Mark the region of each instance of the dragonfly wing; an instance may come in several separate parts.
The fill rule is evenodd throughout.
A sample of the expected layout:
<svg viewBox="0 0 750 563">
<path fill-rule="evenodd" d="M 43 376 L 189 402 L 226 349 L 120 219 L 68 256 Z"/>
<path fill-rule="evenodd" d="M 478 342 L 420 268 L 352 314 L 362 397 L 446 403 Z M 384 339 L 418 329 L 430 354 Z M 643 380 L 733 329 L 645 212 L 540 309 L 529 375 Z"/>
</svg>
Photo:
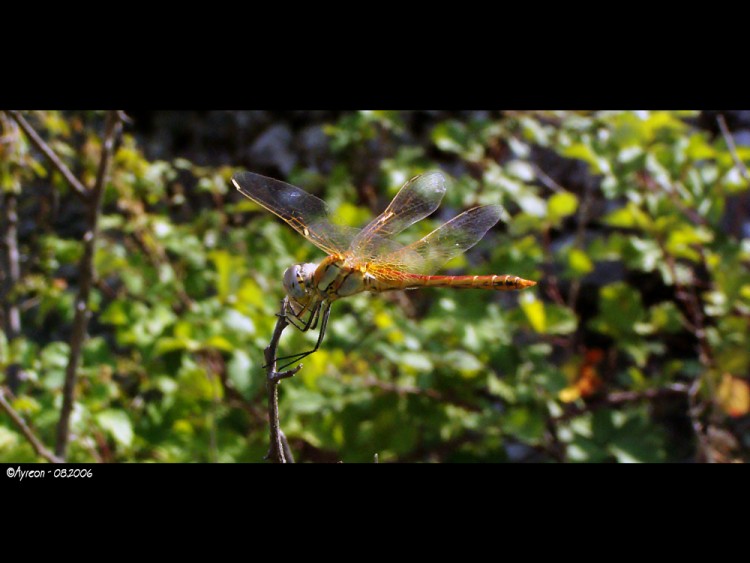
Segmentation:
<svg viewBox="0 0 750 563">
<path fill-rule="evenodd" d="M 377 262 L 387 268 L 392 267 L 398 268 L 400 264 L 408 264 L 408 272 L 418 274 L 429 275 L 434 273 L 446 262 L 466 251 L 482 239 L 488 230 L 492 227 L 503 217 L 504 211 L 500 205 L 489 205 L 472 208 L 466 211 L 444 224 L 421 239 L 390 254 L 378 259 Z M 418 255 L 421 259 L 415 260 L 414 255 Z"/>
<path fill-rule="evenodd" d="M 287 183 L 250 172 L 235 174 L 231 181 L 239 192 L 281 218 L 311 242 L 329 254 L 341 254 L 349 247 L 352 239 L 356 239 L 361 230 L 330 223 L 328 206 L 319 198 Z"/>
<path fill-rule="evenodd" d="M 387 252 L 382 246 L 382 241 L 399 233 L 411 225 L 433 213 L 438 207 L 445 193 L 445 177 L 441 172 L 435 171 L 422 174 L 412 179 L 403 186 L 384 212 L 362 229 L 352 241 L 349 250 L 353 256 L 363 258 L 381 255 Z"/>
</svg>

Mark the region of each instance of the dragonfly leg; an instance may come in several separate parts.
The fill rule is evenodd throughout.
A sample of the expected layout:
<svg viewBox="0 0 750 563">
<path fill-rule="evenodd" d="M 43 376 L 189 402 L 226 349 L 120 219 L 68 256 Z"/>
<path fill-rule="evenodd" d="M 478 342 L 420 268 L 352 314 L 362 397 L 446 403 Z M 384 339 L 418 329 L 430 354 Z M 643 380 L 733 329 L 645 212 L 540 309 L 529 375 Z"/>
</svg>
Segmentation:
<svg viewBox="0 0 750 563">
<path fill-rule="evenodd" d="M 301 318 L 305 311 L 304 309 L 298 313 L 294 312 L 288 304 L 288 311 L 285 315 L 288 321 L 296 328 L 302 332 L 306 332 L 308 330 L 313 329 L 317 326 L 317 322 L 322 302 L 318 302 L 311 311 L 307 321 L 303 321 Z"/>
<path fill-rule="evenodd" d="M 285 363 L 277 368 L 279 370 L 283 369 L 288 366 L 298 362 L 309 355 L 317 351 L 321 344 L 325 334 L 330 313 L 331 305 L 330 303 L 326 303 L 322 314 L 321 329 L 316 343 L 314 348 L 306 352 L 294 354 L 286 356 L 278 357 L 277 360 L 287 360 L 294 357 L 291 361 Z M 320 308 L 318 305 L 318 311 Z"/>
</svg>

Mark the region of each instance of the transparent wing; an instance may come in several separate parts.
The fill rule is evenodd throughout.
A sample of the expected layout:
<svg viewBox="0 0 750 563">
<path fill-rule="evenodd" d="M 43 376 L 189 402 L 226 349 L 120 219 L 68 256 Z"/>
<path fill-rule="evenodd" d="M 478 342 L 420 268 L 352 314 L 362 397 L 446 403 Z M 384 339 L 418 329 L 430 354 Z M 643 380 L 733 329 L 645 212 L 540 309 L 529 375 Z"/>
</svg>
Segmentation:
<svg viewBox="0 0 750 563">
<path fill-rule="evenodd" d="M 503 216 L 504 212 L 500 205 L 488 205 L 469 209 L 416 242 L 376 259 L 370 269 L 374 275 L 385 275 L 386 271 L 398 270 L 417 274 L 430 275 L 436 272 L 443 264 L 474 246 Z"/>
<path fill-rule="evenodd" d="M 329 217 L 329 211 L 325 202 L 301 189 L 281 181 L 250 172 L 235 174 L 231 181 L 239 192 L 281 218 L 311 242 L 329 254 L 340 254 L 346 251 L 353 239 L 358 237 L 360 230 L 331 223 Z"/>
<path fill-rule="evenodd" d="M 442 173 L 435 171 L 416 176 L 403 186 L 384 212 L 362 229 L 357 236 L 353 239 L 349 248 L 351 254 L 364 260 L 389 253 L 388 245 L 383 244 L 384 240 L 399 233 L 409 226 L 433 213 L 438 207 L 445 193 L 445 178 Z"/>
</svg>

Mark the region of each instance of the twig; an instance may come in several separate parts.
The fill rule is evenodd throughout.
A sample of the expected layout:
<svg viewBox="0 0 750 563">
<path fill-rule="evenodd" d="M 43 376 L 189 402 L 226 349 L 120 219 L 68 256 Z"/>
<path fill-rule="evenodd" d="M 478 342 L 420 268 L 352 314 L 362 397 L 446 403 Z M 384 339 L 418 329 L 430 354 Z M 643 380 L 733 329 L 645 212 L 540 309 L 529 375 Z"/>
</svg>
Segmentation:
<svg viewBox="0 0 750 563">
<path fill-rule="evenodd" d="M 664 397 L 671 396 L 688 395 L 690 392 L 690 388 L 684 384 L 677 383 L 672 385 L 650 389 L 642 391 L 629 391 L 613 392 L 599 399 L 595 399 L 582 406 L 572 406 L 564 411 L 561 415 L 551 418 L 556 423 L 558 423 L 602 407 L 611 407 L 646 400 L 653 400 Z"/>
<path fill-rule="evenodd" d="M 697 453 L 696 457 L 698 461 L 714 462 L 714 458 L 711 450 L 706 431 L 701 419 L 705 407 L 699 400 L 699 393 L 703 379 L 702 377 L 697 377 L 689 388 L 688 395 L 688 412 L 692 428 L 698 442 Z"/>
<path fill-rule="evenodd" d="M 4 389 L 0 386 L 0 407 L 4 410 L 30 443 L 38 455 L 51 463 L 61 463 L 64 461 L 57 457 L 45 447 L 17 412 L 6 399 Z"/>
<path fill-rule="evenodd" d="M 1 218 L 3 227 L 2 244 L 4 251 L 2 255 L 2 267 L 4 282 L 0 294 L 3 305 L 3 328 L 9 346 L 21 333 L 21 322 L 20 311 L 17 299 L 14 295 L 14 291 L 20 279 L 19 257 L 17 233 L 17 195 L 12 192 L 5 192 L 2 208 L 3 217 Z M 10 362 L 6 370 L 7 384 L 13 393 L 18 389 L 20 366 L 17 362 Z"/>
<path fill-rule="evenodd" d="M 266 458 L 278 463 L 294 462 L 287 440 L 280 428 L 278 405 L 278 385 L 281 380 L 294 376 L 301 368 L 301 364 L 294 369 L 276 373 L 277 352 L 279 341 L 283 331 L 289 323 L 286 316 L 287 302 L 286 297 L 281 303 L 281 309 L 277 317 L 277 322 L 270 342 L 264 353 L 267 372 L 268 411 L 269 415 L 270 443 L 269 451 Z"/>
<path fill-rule="evenodd" d="M 9 345 L 21 334 L 21 324 L 20 309 L 17 296 L 13 293 L 20 279 L 20 256 L 18 248 L 17 225 L 18 221 L 17 208 L 17 194 L 13 191 L 5 191 L 0 220 L 2 227 L 0 241 L 3 251 L 0 256 L 3 279 L 3 284 L 0 290 L 0 298 L 3 310 L 3 328 Z M 12 393 L 16 391 L 19 381 L 20 365 L 16 362 L 10 362 L 6 370 L 7 383 Z M 7 150 L 14 151 L 13 145 L 18 141 L 17 127 L 3 115 L 2 120 L 2 131 L 8 129 L 7 142 L 11 147 Z"/>
<path fill-rule="evenodd" d="M 552 247 L 550 232 L 550 228 L 546 228 L 542 230 L 541 237 L 542 250 L 545 258 L 545 262 L 549 264 L 545 276 L 546 282 L 546 293 L 555 304 L 562 306 L 566 305 L 561 293 L 557 276 L 554 273 L 554 263 L 555 259 Z"/>
<path fill-rule="evenodd" d="M 748 182 L 750 182 L 750 174 L 747 168 L 738 155 L 733 137 L 730 132 L 723 114 L 717 114 L 717 120 L 720 130 L 725 141 L 734 163 L 740 172 L 743 178 Z"/>
<path fill-rule="evenodd" d="M 586 234 L 586 230 L 589 219 L 589 212 L 592 205 L 593 193 L 591 182 L 586 182 L 583 195 L 578 211 L 578 219 L 573 247 L 583 251 Z M 580 276 L 575 276 L 571 282 L 570 288 L 568 294 L 568 307 L 575 312 L 581 285 L 581 280 Z"/>
<path fill-rule="evenodd" d="M 291 463 L 295 462 L 292 452 L 286 437 L 282 430 L 279 429 L 281 443 L 284 455 L 286 462 Z"/>
<path fill-rule="evenodd" d="M 86 201 L 90 196 L 89 190 L 81 183 L 64 163 L 59 158 L 55 153 L 37 133 L 33 128 L 17 110 L 6 110 L 8 114 L 14 119 L 23 130 L 32 142 L 48 159 L 52 164 L 63 176 L 73 189 L 78 196 Z"/>
<path fill-rule="evenodd" d="M 363 386 L 381 389 L 388 392 L 394 393 L 400 396 L 410 395 L 423 396 L 442 403 L 454 405 L 462 408 L 468 411 L 475 412 L 482 411 L 481 407 L 469 401 L 454 397 L 429 388 L 423 388 L 407 385 L 400 385 L 387 381 L 383 381 L 371 376 L 362 381 Z"/>
<path fill-rule="evenodd" d="M 229 379 L 226 369 L 216 367 L 215 370 L 218 375 L 220 381 L 223 388 L 223 392 L 227 400 L 227 404 L 234 408 L 239 408 L 245 411 L 255 424 L 265 426 L 266 422 L 266 414 L 256 405 L 254 401 L 248 399 L 237 389 L 234 386 Z M 217 362 L 222 361 L 221 356 L 217 353 L 218 358 Z"/>
<path fill-rule="evenodd" d="M 95 183 L 87 200 L 87 230 L 84 236 L 84 253 L 80 263 L 79 288 L 75 303 L 75 310 L 70 345 L 70 357 L 67 365 L 63 393 L 63 403 L 57 429 L 55 452 L 58 457 L 65 458 L 69 435 L 69 424 L 74 401 L 76 377 L 90 314 L 89 303 L 90 290 L 95 276 L 94 256 L 98 229 L 98 224 L 104 187 L 109 171 L 110 162 L 114 151 L 116 139 L 122 129 L 117 110 L 107 112 L 100 162 Z"/>
<path fill-rule="evenodd" d="M 643 171 L 636 175 L 636 181 L 643 187 L 654 193 L 663 193 L 667 195 L 678 210 L 689 220 L 694 223 L 705 227 L 710 228 L 709 222 L 695 210 L 682 203 L 677 189 L 673 186 L 665 186 L 657 182 L 646 172 Z"/>
<path fill-rule="evenodd" d="M 133 234 L 133 238 L 137 247 L 141 250 L 158 271 L 165 265 L 169 267 L 174 274 L 175 282 L 175 293 L 178 298 L 178 300 L 172 304 L 175 311 L 179 314 L 192 310 L 194 306 L 192 300 L 184 289 L 184 285 L 182 278 L 176 270 L 164 248 L 156 242 L 156 237 L 153 237 L 153 243 L 148 242 L 144 234 L 145 229 L 136 229 Z M 135 219 L 135 213 L 129 214 Z"/>
<path fill-rule="evenodd" d="M 460 435 L 445 441 L 441 441 L 433 446 L 426 442 L 402 456 L 399 461 L 403 463 L 410 463 L 420 461 L 425 461 L 427 457 L 431 461 L 442 461 L 448 456 L 464 445 L 481 441 L 486 435 L 482 433 L 474 430 L 468 430 Z"/>
<path fill-rule="evenodd" d="M 535 163 L 532 162 L 531 165 L 536 175 L 545 187 L 556 193 L 565 193 L 568 191 L 559 184 L 552 178 L 539 166 Z"/>
<path fill-rule="evenodd" d="M 666 264 L 675 285 L 675 297 L 685 308 L 684 323 L 695 335 L 698 342 L 698 359 L 706 371 L 696 378 L 688 390 L 688 413 L 697 442 L 697 460 L 713 461 L 712 455 L 703 423 L 700 418 L 705 406 L 699 400 L 698 394 L 703 383 L 707 383 L 712 397 L 715 397 L 715 391 L 712 386 L 710 375 L 706 375 L 714 365 L 712 350 L 704 324 L 704 315 L 702 307 L 695 290 L 695 283 L 685 287 L 678 279 L 675 257 L 669 253 L 663 240 L 657 235 L 656 240 L 659 245 L 665 259 Z"/>
<path fill-rule="evenodd" d="M 128 124 L 132 124 L 133 122 L 132 118 L 131 118 L 122 110 L 117 110 L 118 115 L 118 119 L 122 122 Z"/>
</svg>

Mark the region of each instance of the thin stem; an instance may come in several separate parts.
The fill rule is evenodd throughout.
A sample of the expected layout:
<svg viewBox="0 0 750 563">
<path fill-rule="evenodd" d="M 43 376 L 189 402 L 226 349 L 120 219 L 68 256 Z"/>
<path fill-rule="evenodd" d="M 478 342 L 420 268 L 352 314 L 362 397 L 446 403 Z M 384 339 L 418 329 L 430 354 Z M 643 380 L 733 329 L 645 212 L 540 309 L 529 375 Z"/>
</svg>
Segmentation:
<svg viewBox="0 0 750 563">
<path fill-rule="evenodd" d="M 63 403 L 57 429 L 55 452 L 58 457 L 65 458 L 69 435 L 69 425 L 75 397 L 75 387 L 77 372 L 90 314 L 89 302 L 90 292 L 95 276 L 94 256 L 98 231 L 98 222 L 104 188 L 115 146 L 115 141 L 121 130 L 121 124 L 117 111 L 109 111 L 107 114 L 100 161 L 95 183 L 87 200 L 87 228 L 84 238 L 84 253 L 79 266 L 79 288 L 75 303 L 75 310 L 70 345 L 70 357 L 67 365 L 63 393 Z"/>
<path fill-rule="evenodd" d="M 575 239 L 573 244 L 575 249 L 583 250 L 586 236 L 586 230 L 589 219 L 589 212 L 593 202 L 593 190 L 590 182 L 586 182 L 578 213 L 578 222 L 576 230 Z M 581 286 L 581 279 L 578 275 L 572 279 L 568 295 L 568 308 L 575 310 Z"/>
<path fill-rule="evenodd" d="M 595 399 L 582 406 L 573 405 L 565 410 L 562 414 L 552 419 L 556 423 L 571 419 L 598 408 L 605 407 L 614 407 L 626 404 L 648 400 L 654 400 L 671 396 L 687 396 L 691 391 L 689 387 L 684 384 L 677 383 L 669 386 L 654 388 L 641 391 L 623 391 L 613 392 L 599 399 Z"/>
<path fill-rule="evenodd" d="M 18 299 L 14 292 L 20 280 L 20 256 L 18 246 L 17 226 L 18 222 L 17 205 L 18 195 L 15 190 L 5 191 L 3 205 L 0 206 L 2 231 L 0 235 L 0 244 L 3 250 L 0 254 L 0 268 L 2 272 L 3 283 L 0 289 L 0 298 L 3 310 L 3 328 L 9 346 L 21 333 L 21 320 Z M 10 146 L 5 150 L 12 153 L 18 150 L 19 135 L 17 126 L 3 114 L 0 119 L 1 131 L 8 134 L 3 136 L 4 141 Z M 10 362 L 6 370 L 6 380 L 11 392 L 16 393 L 19 382 L 20 365 L 16 362 Z"/>
<path fill-rule="evenodd" d="M 535 163 L 531 163 L 532 168 L 536 175 L 543 185 L 552 191 L 556 193 L 565 193 L 568 191 L 547 174 L 544 170 Z"/>
<path fill-rule="evenodd" d="M 282 447 L 285 460 L 289 463 L 295 463 L 294 457 L 286 437 L 283 431 L 279 429 L 280 436 L 280 440 Z"/>
<path fill-rule="evenodd" d="M 688 288 L 679 281 L 675 259 L 673 255 L 669 253 L 664 242 L 660 237 L 656 237 L 665 259 L 665 263 L 669 271 L 676 289 L 675 296 L 685 307 L 685 323 L 695 335 L 698 342 L 698 357 L 701 364 L 706 370 L 697 377 L 690 387 L 687 394 L 689 403 L 688 412 L 697 442 L 697 459 L 712 462 L 713 458 L 704 426 L 701 420 L 701 415 L 704 410 L 704 406 L 699 397 L 699 392 L 704 381 L 708 386 L 711 396 L 715 397 L 710 371 L 713 365 L 713 355 L 704 324 L 704 313 L 693 284 Z"/>
<path fill-rule="evenodd" d="M 45 447 L 17 412 L 10 404 L 7 400 L 4 389 L 0 386 L 0 408 L 7 413 L 13 422 L 23 434 L 32 446 L 37 454 L 51 463 L 61 463 L 64 461 L 57 457 Z"/>
<path fill-rule="evenodd" d="M 710 463 L 714 461 L 707 435 L 701 417 L 705 408 L 704 404 L 700 401 L 699 392 L 703 381 L 703 377 L 697 377 L 691 385 L 688 391 L 688 412 L 692 428 L 698 442 L 697 453 L 696 457 L 698 461 L 704 461 Z"/>
<path fill-rule="evenodd" d="M 549 264 L 548 272 L 545 276 L 546 282 L 546 292 L 552 301 L 561 306 L 565 306 L 565 302 L 561 294 L 557 277 L 554 273 L 554 252 L 553 254 L 549 227 L 543 229 L 541 238 L 542 242 L 542 247 L 545 259 L 545 262 Z"/>
<path fill-rule="evenodd" d="M 294 461 L 286 438 L 280 428 L 278 404 L 278 386 L 281 380 L 295 375 L 302 368 L 301 364 L 293 369 L 278 373 L 276 369 L 278 344 L 283 331 L 289 324 L 286 314 L 287 302 L 286 297 L 281 303 L 281 307 L 270 343 L 264 352 L 267 374 L 268 411 L 269 421 L 270 443 L 269 451 L 266 458 L 278 463 L 285 463 Z"/>
<path fill-rule="evenodd" d="M 1 265 L 4 281 L 0 294 L 2 298 L 4 332 L 9 345 L 14 340 L 21 334 L 21 323 L 20 312 L 17 299 L 14 295 L 14 290 L 19 282 L 20 276 L 19 256 L 17 234 L 17 195 L 12 192 L 5 192 L 1 220 L 3 226 L 2 241 L 3 252 Z M 18 375 L 20 371 L 19 363 L 13 362 L 8 365 L 6 372 L 8 387 L 15 393 L 19 382 Z"/>
<path fill-rule="evenodd" d="M 6 113 L 15 120 L 31 141 L 47 158 L 51 163 L 63 176 L 78 196 L 85 200 L 91 195 L 86 187 L 81 183 L 64 163 L 46 143 L 18 111 L 14 110 L 6 110 Z"/>
<path fill-rule="evenodd" d="M 733 137 L 730 132 L 723 114 L 719 114 L 717 117 L 717 121 L 721 132 L 735 165 L 738 169 L 744 179 L 748 182 L 750 182 L 750 174 L 745 164 L 739 157 Z"/>
</svg>

